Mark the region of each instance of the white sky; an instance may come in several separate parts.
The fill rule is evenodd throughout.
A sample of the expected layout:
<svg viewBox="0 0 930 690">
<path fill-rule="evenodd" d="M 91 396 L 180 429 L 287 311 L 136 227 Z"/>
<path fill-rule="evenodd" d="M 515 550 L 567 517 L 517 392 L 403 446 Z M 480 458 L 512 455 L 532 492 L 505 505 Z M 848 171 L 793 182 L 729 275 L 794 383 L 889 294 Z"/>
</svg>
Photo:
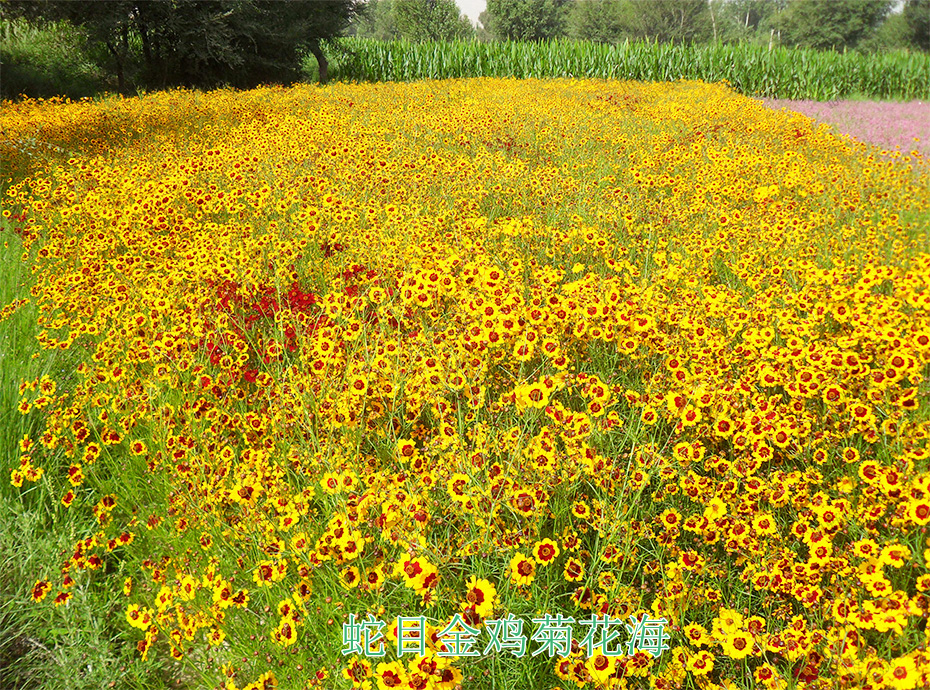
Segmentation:
<svg viewBox="0 0 930 690">
<path fill-rule="evenodd" d="M 461 12 L 467 16 L 471 21 L 473 25 L 477 24 L 479 14 L 486 9 L 486 0 L 455 0 Z"/>
</svg>

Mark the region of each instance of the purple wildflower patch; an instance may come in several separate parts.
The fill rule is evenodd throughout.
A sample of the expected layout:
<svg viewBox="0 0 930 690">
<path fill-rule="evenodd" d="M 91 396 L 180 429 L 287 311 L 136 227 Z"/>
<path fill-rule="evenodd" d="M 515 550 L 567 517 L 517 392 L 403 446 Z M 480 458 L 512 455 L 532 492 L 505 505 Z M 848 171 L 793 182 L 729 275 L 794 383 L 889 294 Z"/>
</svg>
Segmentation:
<svg viewBox="0 0 930 690">
<path fill-rule="evenodd" d="M 925 157 L 930 157 L 930 104 L 922 101 L 898 102 L 854 101 L 836 101 L 828 102 L 763 99 L 765 105 L 777 110 L 783 108 L 806 115 L 818 121 L 834 125 L 839 133 L 849 135 L 860 141 L 872 144 L 889 151 L 900 150 L 903 156 L 916 149 Z"/>
</svg>

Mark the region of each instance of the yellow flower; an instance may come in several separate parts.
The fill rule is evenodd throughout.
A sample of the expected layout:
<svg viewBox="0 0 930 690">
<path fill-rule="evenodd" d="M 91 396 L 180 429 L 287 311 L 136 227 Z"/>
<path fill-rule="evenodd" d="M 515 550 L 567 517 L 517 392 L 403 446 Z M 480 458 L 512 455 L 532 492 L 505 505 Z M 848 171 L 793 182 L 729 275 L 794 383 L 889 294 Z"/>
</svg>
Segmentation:
<svg viewBox="0 0 930 690">
<path fill-rule="evenodd" d="M 726 515 L 727 511 L 727 505 L 719 497 L 713 497 L 707 504 L 703 512 L 704 517 L 712 521 L 717 519 Z"/>
<path fill-rule="evenodd" d="M 563 571 L 563 575 L 566 580 L 570 582 L 576 582 L 582 580 L 586 571 L 581 561 L 573 557 L 569 557 L 566 562 Z"/>
<path fill-rule="evenodd" d="M 491 615 L 496 604 L 497 596 L 497 592 L 496 588 L 490 581 L 472 576 L 468 581 L 466 587 L 466 595 L 461 607 L 463 610 L 473 608 L 476 614 L 483 618 Z"/>
<path fill-rule="evenodd" d="M 742 659 L 751 654 L 753 650 L 754 642 L 752 637 L 748 632 L 737 630 L 729 633 L 725 639 L 721 642 L 721 648 L 726 655 L 734 659 Z"/>
<path fill-rule="evenodd" d="M 706 676 L 714 669 L 714 656 L 706 651 L 700 651 L 689 657 L 686 663 L 686 669 L 696 676 Z"/>
<path fill-rule="evenodd" d="M 529 558 L 522 554 L 518 553 L 510 560 L 511 582 L 518 586 L 526 586 L 530 585 L 535 577 L 535 572 L 536 564 L 533 559 Z"/>
<path fill-rule="evenodd" d="M 898 690 L 910 690 L 917 687 L 922 675 L 918 670 L 916 665 L 915 660 L 912 656 L 906 656 L 904 657 L 899 657 L 888 663 L 883 679 L 886 686 Z"/>
</svg>

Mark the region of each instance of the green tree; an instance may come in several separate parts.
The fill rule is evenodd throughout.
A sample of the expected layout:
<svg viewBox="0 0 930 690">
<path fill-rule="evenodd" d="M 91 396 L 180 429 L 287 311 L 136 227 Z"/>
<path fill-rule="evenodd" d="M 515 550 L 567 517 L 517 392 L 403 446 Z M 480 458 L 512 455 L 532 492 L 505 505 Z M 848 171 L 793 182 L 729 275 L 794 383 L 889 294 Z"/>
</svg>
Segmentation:
<svg viewBox="0 0 930 690">
<path fill-rule="evenodd" d="M 360 9 L 360 0 L 231 0 L 115 0 L 108 2 L 81 0 L 41 0 L 28 2 L 6 2 L 5 12 L 37 21 L 66 20 L 85 31 L 91 40 L 105 47 L 110 61 L 106 67 L 114 71 L 121 91 L 127 90 L 130 82 L 147 87 L 185 86 L 209 88 L 224 84 L 240 87 L 251 87 L 261 83 L 285 83 L 299 79 L 300 54 L 309 50 L 320 64 L 320 79 L 326 81 L 328 64 L 320 41 L 342 34 Z"/>
<path fill-rule="evenodd" d="M 462 15 L 454 0 L 393 0 L 392 6 L 395 25 L 401 37 L 414 41 L 444 41 L 470 38 L 475 32 L 469 20 Z"/>
<path fill-rule="evenodd" d="M 786 8 L 775 19 L 775 26 L 781 33 L 782 42 L 789 45 L 821 49 L 855 48 L 859 43 L 873 34 L 892 8 L 894 0 L 790 0 Z"/>
<path fill-rule="evenodd" d="M 713 28 L 707 0 L 632 0 L 635 20 L 630 28 L 635 37 L 653 39 L 663 42 L 681 43 L 686 41 L 701 42 L 710 39 L 713 35 Z"/>
<path fill-rule="evenodd" d="M 768 40 L 770 27 L 773 17 L 786 8 L 787 0 L 714 0 L 713 4 L 720 38 L 726 41 L 749 41 Z"/>
<path fill-rule="evenodd" d="M 392 0 L 370 0 L 364 7 L 357 21 L 354 25 L 355 35 L 361 38 L 370 38 L 382 41 L 390 41 L 399 38 L 399 33 L 394 18 Z"/>
<path fill-rule="evenodd" d="M 604 43 L 616 43 L 628 37 L 635 18 L 634 7 L 628 2 L 619 2 L 615 0 L 577 0 L 571 4 L 566 18 L 567 34 L 572 38 Z"/>
<path fill-rule="evenodd" d="M 904 8 L 903 15 L 908 28 L 909 38 L 913 47 L 925 51 L 930 51 L 930 0 L 909 0 Z"/>
<path fill-rule="evenodd" d="M 885 19 L 871 35 L 859 42 L 857 50 L 865 52 L 880 52 L 899 49 L 906 49 L 911 48 L 911 32 L 903 13 L 889 14 Z"/>
<path fill-rule="evenodd" d="M 490 26 L 491 21 L 488 14 L 487 9 L 485 9 L 479 14 L 476 29 L 476 36 L 479 41 L 486 42 L 494 40 L 494 35 L 491 33 Z"/>
<path fill-rule="evenodd" d="M 569 9 L 569 0 L 487 0 L 486 21 L 481 23 L 496 40 L 537 41 L 565 36 L 567 13 Z"/>
</svg>

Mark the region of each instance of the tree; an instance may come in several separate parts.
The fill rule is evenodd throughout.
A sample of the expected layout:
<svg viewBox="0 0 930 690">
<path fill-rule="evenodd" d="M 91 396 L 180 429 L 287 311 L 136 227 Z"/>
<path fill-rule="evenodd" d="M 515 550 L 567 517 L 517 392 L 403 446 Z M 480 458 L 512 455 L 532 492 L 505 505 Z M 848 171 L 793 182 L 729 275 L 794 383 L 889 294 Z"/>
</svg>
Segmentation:
<svg viewBox="0 0 930 690">
<path fill-rule="evenodd" d="M 393 14 L 396 27 L 401 37 L 414 41 L 445 41 L 469 38 L 475 33 L 469 20 L 462 15 L 454 0 L 393 0 Z"/>
<path fill-rule="evenodd" d="M 688 41 L 706 41 L 714 34 L 707 0 L 632 0 L 635 20 L 631 28 L 636 38 L 649 38 L 664 42 L 682 43 Z"/>
<path fill-rule="evenodd" d="M 628 2 L 617 2 L 617 0 L 577 0 L 571 4 L 566 20 L 568 36 L 576 39 L 605 43 L 615 43 L 629 36 L 631 26 L 635 23 L 634 7 Z"/>
<path fill-rule="evenodd" d="M 486 42 L 494 40 L 494 35 L 491 33 L 490 26 L 491 21 L 488 14 L 487 9 L 485 9 L 479 14 L 476 29 L 476 36 L 479 41 Z"/>
<path fill-rule="evenodd" d="M 566 15 L 569 8 L 567 0 L 487 0 L 486 21 L 482 23 L 496 40 L 537 41 L 565 36 Z"/>
<path fill-rule="evenodd" d="M 716 14 L 717 23 L 721 39 L 727 41 L 756 40 L 767 39 L 772 19 L 779 12 L 785 9 L 788 0 L 712 0 Z"/>
<path fill-rule="evenodd" d="M 876 30 L 893 7 L 893 0 L 790 0 L 786 8 L 775 19 L 775 25 L 781 32 L 783 42 L 787 44 L 824 50 L 829 49 L 854 48 Z"/>
<path fill-rule="evenodd" d="M 284 83 L 299 79 L 300 54 L 308 49 L 319 61 L 321 82 L 327 79 L 327 62 L 320 41 L 341 34 L 361 8 L 360 0 L 290 0 L 279 2 L 268 0 L 164 0 L 116 0 L 108 2 L 41 0 L 5 3 L 6 12 L 40 21 L 66 20 L 86 31 L 91 40 L 105 46 L 121 91 L 127 90 L 130 72 L 139 85 L 150 87 L 183 86 L 209 88 L 224 84 L 240 87 L 251 87 L 261 83 Z"/>
<path fill-rule="evenodd" d="M 365 6 L 355 26 L 355 35 L 361 38 L 370 38 L 381 41 L 390 41 L 399 38 L 399 33 L 395 22 L 393 8 L 391 0 L 370 0 Z"/>
<path fill-rule="evenodd" d="M 919 50 L 930 51 L 930 0 L 909 0 L 904 8 L 903 14 L 909 30 L 911 44 Z"/>
<path fill-rule="evenodd" d="M 910 29 L 902 12 L 889 14 L 885 19 L 871 35 L 858 43 L 856 49 L 863 52 L 881 52 L 898 49 L 907 49 L 912 47 Z"/>
</svg>

